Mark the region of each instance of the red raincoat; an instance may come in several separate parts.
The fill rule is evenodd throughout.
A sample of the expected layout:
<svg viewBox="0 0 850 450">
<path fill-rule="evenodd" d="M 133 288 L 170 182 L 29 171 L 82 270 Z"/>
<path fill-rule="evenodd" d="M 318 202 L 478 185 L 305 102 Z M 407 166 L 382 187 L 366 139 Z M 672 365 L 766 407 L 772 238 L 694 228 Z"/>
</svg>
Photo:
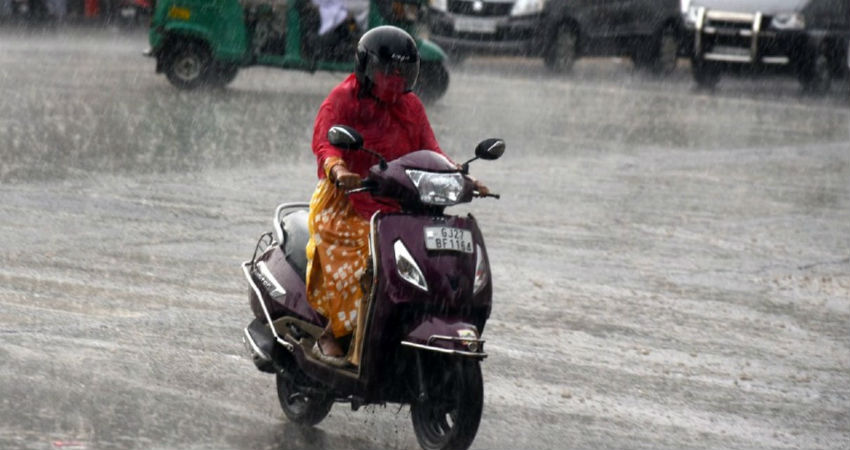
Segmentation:
<svg viewBox="0 0 850 450">
<path fill-rule="evenodd" d="M 444 155 L 437 142 L 426 115 L 424 107 L 418 97 L 412 94 L 402 95 L 397 103 L 389 105 L 377 101 L 371 97 L 359 95 L 360 84 L 353 73 L 332 90 L 321 106 L 315 121 L 312 145 L 318 164 L 318 175 L 320 179 L 325 178 L 324 165 L 327 159 L 333 157 L 341 157 L 349 170 L 363 177 L 367 176 L 369 168 L 378 162 L 374 156 L 362 151 L 343 151 L 331 145 L 327 139 L 327 132 L 332 125 L 347 125 L 357 130 L 364 137 L 364 146 L 381 154 L 389 161 L 416 150 L 429 149 Z M 357 213 L 367 220 L 377 211 L 396 211 L 399 207 L 377 202 L 367 193 L 349 195 L 349 199 Z"/>
</svg>

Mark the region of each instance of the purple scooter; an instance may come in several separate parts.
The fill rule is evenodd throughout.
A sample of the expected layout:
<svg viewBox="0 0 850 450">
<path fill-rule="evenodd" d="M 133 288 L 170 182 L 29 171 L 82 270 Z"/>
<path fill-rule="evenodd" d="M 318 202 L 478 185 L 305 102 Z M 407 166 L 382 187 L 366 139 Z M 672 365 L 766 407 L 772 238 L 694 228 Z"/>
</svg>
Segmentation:
<svg viewBox="0 0 850 450">
<path fill-rule="evenodd" d="M 480 363 L 486 356 L 481 335 L 491 310 L 492 285 L 486 248 L 475 218 L 444 215 L 445 207 L 470 201 L 478 195 L 467 175 L 469 162 L 476 159 L 495 160 L 503 154 L 506 145 L 499 139 L 486 139 L 476 147 L 476 156 L 460 169 L 442 155 L 429 150 L 416 151 L 389 162 L 376 153 L 363 147 L 363 138 L 351 127 L 333 126 L 328 133 L 329 142 L 346 151 L 367 151 L 380 162 L 372 167 L 362 187 L 349 192 L 369 192 L 374 197 L 395 199 L 401 206 L 402 213 L 377 213 L 371 218 L 370 269 L 361 281 L 364 297 L 358 312 L 358 326 L 350 344 L 349 359 L 360 363 L 338 368 L 319 359 L 310 351 L 328 322 L 307 303 L 305 287 L 308 203 L 283 204 L 277 207 L 273 221 L 274 231 L 261 236 L 251 260 L 242 264 L 243 272 L 250 286 L 250 302 L 255 318 L 244 331 L 244 341 L 258 370 L 275 374 L 279 401 L 286 416 L 295 423 L 312 426 L 324 419 L 335 402 L 348 402 L 355 411 L 362 405 L 392 403 L 409 404 L 415 434 L 423 449 L 467 449 L 473 441 L 481 418 L 483 403 L 483 384 Z"/>
</svg>

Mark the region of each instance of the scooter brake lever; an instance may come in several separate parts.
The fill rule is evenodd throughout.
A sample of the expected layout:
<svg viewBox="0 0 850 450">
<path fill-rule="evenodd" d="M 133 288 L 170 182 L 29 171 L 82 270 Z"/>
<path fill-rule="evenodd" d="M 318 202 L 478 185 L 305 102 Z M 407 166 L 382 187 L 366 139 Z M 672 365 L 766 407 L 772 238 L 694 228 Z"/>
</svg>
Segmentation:
<svg viewBox="0 0 850 450">
<path fill-rule="evenodd" d="M 367 192 L 372 190 L 377 187 L 377 183 L 367 178 L 362 180 L 361 187 L 345 191 L 346 194 L 350 194 L 362 192 Z"/>
<path fill-rule="evenodd" d="M 345 191 L 345 194 L 351 194 L 369 191 L 371 189 L 367 187 L 359 187 L 361 188 L 357 188 Z"/>
</svg>

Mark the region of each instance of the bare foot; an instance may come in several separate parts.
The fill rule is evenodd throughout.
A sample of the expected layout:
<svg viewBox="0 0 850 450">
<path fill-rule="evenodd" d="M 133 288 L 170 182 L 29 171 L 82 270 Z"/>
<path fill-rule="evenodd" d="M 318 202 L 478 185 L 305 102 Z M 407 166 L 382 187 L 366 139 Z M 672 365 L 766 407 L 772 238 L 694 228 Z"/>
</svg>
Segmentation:
<svg viewBox="0 0 850 450">
<path fill-rule="evenodd" d="M 344 352 L 339 344 L 333 336 L 329 334 L 324 334 L 319 337 L 318 342 L 322 353 L 327 356 L 336 357 L 340 357 L 344 356 Z"/>
</svg>

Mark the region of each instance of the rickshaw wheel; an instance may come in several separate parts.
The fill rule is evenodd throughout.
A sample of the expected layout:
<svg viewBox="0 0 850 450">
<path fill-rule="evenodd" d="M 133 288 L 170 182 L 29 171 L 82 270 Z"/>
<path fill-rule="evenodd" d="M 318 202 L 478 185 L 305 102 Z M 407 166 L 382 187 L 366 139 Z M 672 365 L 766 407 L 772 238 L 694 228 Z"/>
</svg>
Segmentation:
<svg viewBox="0 0 850 450">
<path fill-rule="evenodd" d="M 187 90 L 195 89 L 205 83 L 208 79 L 208 75 L 210 71 L 211 59 L 210 54 L 206 47 L 195 42 L 178 40 L 172 43 L 166 54 L 165 72 L 168 79 L 176 88 Z"/>
<path fill-rule="evenodd" d="M 449 74 L 442 62 L 436 61 L 421 61 L 420 70 L 418 80 L 414 90 L 417 95 L 425 103 L 433 103 L 444 95 L 447 90 L 449 83 Z"/>
<path fill-rule="evenodd" d="M 234 64 L 219 64 L 212 67 L 209 72 L 208 77 L 209 84 L 214 87 L 224 87 L 233 81 L 237 75 L 240 68 Z"/>
</svg>

